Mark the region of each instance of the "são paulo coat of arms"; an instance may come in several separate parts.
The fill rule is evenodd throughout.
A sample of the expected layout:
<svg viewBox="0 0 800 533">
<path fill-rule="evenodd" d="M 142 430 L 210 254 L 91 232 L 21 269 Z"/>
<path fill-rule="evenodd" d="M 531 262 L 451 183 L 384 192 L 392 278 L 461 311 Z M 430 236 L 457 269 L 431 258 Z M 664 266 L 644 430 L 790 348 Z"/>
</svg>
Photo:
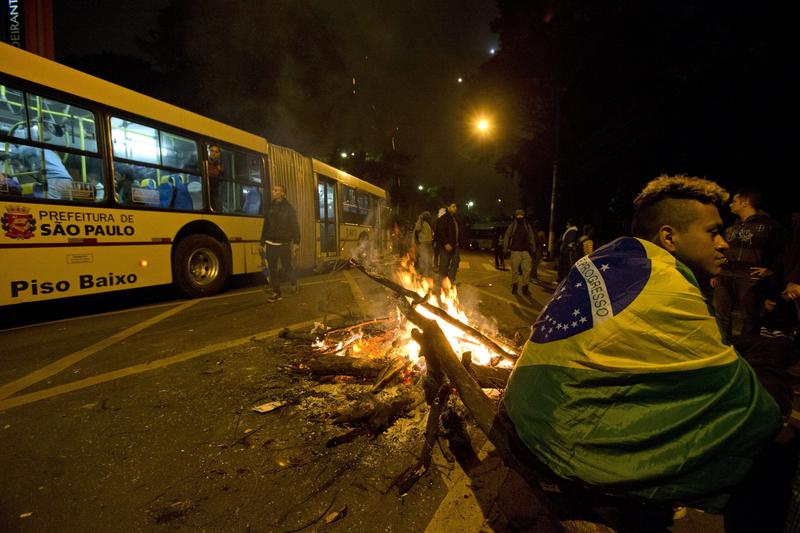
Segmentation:
<svg viewBox="0 0 800 533">
<path fill-rule="evenodd" d="M 20 205 L 10 205 L 5 207 L 5 212 L 0 219 L 0 223 L 2 224 L 2 228 L 5 232 L 5 236 L 14 239 L 28 239 L 35 236 L 36 222 L 28 207 Z"/>
</svg>

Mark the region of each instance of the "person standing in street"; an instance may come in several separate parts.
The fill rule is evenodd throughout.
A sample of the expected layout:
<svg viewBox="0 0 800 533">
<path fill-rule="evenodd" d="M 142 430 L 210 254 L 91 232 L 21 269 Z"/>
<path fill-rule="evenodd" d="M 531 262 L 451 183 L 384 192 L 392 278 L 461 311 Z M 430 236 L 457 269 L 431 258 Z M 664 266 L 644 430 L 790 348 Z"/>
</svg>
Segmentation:
<svg viewBox="0 0 800 533">
<path fill-rule="evenodd" d="M 725 238 L 731 247 L 726 251 L 727 262 L 714 282 L 714 293 L 713 302 L 721 329 L 729 338 L 732 334 L 732 313 L 734 306 L 738 303 L 742 313 L 741 335 L 758 335 L 760 331 L 761 312 L 765 297 L 765 289 L 763 280 L 779 271 L 778 263 L 782 245 L 782 230 L 778 222 L 760 208 L 760 193 L 750 189 L 742 189 L 735 194 L 730 204 L 731 213 L 737 217 L 737 221 L 726 229 Z"/>
<path fill-rule="evenodd" d="M 583 227 L 583 235 L 577 239 L 577 252 L 579 258 L 590 255 L 595 250 L 594 235 L 594 226 L 591 224 L 585 224 Z"/>
<path fill-rule="evenodd" d="M 503 240 L 503 248 L 510 251 L 511 273 L 512 284 L 511 289 L 512 296 L 517 294 L 521 269 L 522 293 L 526 296 L 530 296 L 529 285 L 532 262 L 532 258 L 536 248 L 536 237 L 531 227 L 525 220 L 525 213 L 521 208 L 515 211 L 515 220 L 506 230 Z"/>
<path fill-rule="evenodd" d="M 789 238 L 786 243 L 783 255 L 783 288 L 782 295 L 784 299 L 794 302 L 798 318 L 800 321 L 800 213 L 794 213 L 792 216 L 792 226 Z M 800 332 L 795 334 L 795 342 L 800 344 Z"/>
<path fill-rule="evenodd" d="M 534 220 L 532 227 L 536 241 L 536 248 L 534 252 L 533 262 L 531 272 L 531 277 L 535 282 L 539 283 L 538 268 L 545 254 L 546 236 L 540 220 Z"/>
<path fill-rule="evenodd" d="M 435 233 L 438 226 L 439 220 L 447 213 L 447 209 L 443 207 L 438 210 L 436 222 L 432 226 L 434 230 L 433 253 L 433 269 L 438 272 L 439 268 L 439 259 L 440 249 L 437 243 L 436 237 Z"/>
<path fill-rule="evenodd" d="M 459 227 L 455 215 L 457 211 L 457 204 L 453 202 L 448 205 L 446 213 L 438 219 L 435 232 L 435 239 L 439 252 L 439 265 L 440 281 L 443 281 L 445 277 L 449 278 L 451 284 L 456 284 L 456 276 L 460 259 L 458 247 L 459 239 Z"/>
<path fill-rule="evenodd" d="M 278 274 L 278 265 L 280 264 L 291 285 L 293 294 L 298 292 L 298 284 L 293 266 L 293 258 L 299 250 L 300 234 L 295 208 L 286 200 L 285 187 L 278 184 L 272 186 L 271 194 L 272 200 L 265 213 L 265 219 L 261 239 L 265 247 L 265 254 L 269 268 L 270 284 L 274 293 L 268 298 L 269 303 L 281 300 L 282 296 Z"/>
<path fill-rule="evenodd" d="M 420 214 L 415 225 L 414 232 L 416 248 L 417 266 L 418 273 L 426 278 L 432 276 L 433 247 L 433 231 L 430 224 L 431 220 L 431 215 L 429 211 L 425 211 Z"/>
<path fill-rule="evenodd" d="M 502 227 L 497 227 L 493 229 L 492 245 L 495 261 L 495 268 L 498 270 L 508 270 L 505 266 L 505 250 L 503 246 L 503 239 L 505 232 Z"/>
<path fill-rule="evenodd" d="M 562 281 L 576 260 L 577 240 L 579 236 L 579 231 L 572 219 L 568 219 L 566 229 L 562 235 L 559 251 L 559 259 L 557 277 L 558 282 Z"/>
</svg>

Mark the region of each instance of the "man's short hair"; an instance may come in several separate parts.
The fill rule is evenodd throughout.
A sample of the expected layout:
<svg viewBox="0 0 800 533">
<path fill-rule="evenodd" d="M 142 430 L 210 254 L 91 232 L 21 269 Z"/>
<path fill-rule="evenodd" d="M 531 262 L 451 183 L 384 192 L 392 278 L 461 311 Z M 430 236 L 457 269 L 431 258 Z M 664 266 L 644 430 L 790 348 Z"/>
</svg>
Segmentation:
<svg viewBox="0 0 800 533">
<path fill-rule="evenodd" d="M 760 192 L 754 189 L 750 188 L 743 188 L 738 190 L 734 194 L 735 197 L 737 195 L 741 198 L 746 198 L 753 209 L 759 209 L 762 205 L 762 196 Z"/>
<path fill-rule="evenodd" d="M 650 181 L 634 200 L 635 210 L 633 217 L 631 229 L 633 236 L 649 240 L 653 239 L 663 225 L 670 225 L 681 231 L 685 230 L 692 221 L 690 208 L 682 200 L 696 200 L 705 204 L 714 204 L 719 208 L 726 204 L 730 196 L 728 192 L 715 182 L 701 178 L 682 175 L 671 176 L 663 175 Z"/>
</svg>

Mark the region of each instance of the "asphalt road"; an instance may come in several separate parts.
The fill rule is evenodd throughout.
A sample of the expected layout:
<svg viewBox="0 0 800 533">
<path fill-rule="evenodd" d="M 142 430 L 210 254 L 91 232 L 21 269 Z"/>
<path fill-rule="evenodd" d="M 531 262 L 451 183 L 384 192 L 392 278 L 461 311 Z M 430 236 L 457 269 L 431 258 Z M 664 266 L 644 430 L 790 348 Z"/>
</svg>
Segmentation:
<svg viewBox="0 0 800 533">
<path fill-rule="evenodd" d="M 551 531 L 523 482 L 499 462 L 479 432 L 471 432 L 479 460 L 467 466 L 448 461 L 437 449 L 432 470 L 403 498 L 393 488 L 394 479 L 417 460 L 424 430 L 424 410 L 419 410 L 374 439 L 365 437 L 335 448 L 324 447 L 330 437 L 342 432 L 321 414 L 332 405 L 354 399 L 356 392 L 344 386 L 314 383 L 285 369 L 305 348 L 277 335 L 282 329 L 309 332 L 315 322 L 336 325 L 389 314 L 394 306 L 386 290 L 357 271 L 347 270 L 302 278 L 299 293 L 269 304 L 257 278 L 240 280 L 225 294 L 198 300 L 179 300 L 167 288 L 27 307 L 16 319 L 20 326 L 0 331 L 0 463 L 5 481 L 0 487 L 0 530 L 5 531 L 361 531 Z M 491 256 L 466 253 L 459 274 L 459 298 L 467 310 L 481 315 L 484 328 L 497 328 L 505 337 L 525 336 L 553 288 L 547 283 L 532 286 L 532 297 L 510 294 L 510 273 L 494 270 Z M 289 402 L 285 408 L 264 415 L 251 411 L 253 405 L 278 400 Z M 337 510 L 342 518 L 326 525 L 324 518 Z M 545 281 L 554 277 L 550 270 L 540 273 Z"/>
</svg>

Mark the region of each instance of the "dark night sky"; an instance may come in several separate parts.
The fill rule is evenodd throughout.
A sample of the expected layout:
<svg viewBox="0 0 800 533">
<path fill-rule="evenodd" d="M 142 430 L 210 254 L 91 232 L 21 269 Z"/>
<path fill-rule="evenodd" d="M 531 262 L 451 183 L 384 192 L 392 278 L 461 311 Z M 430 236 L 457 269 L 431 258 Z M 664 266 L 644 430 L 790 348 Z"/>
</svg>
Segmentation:
<svg viewBox="0 0 800 533">
<path fill-rule="evenodd" d="M 159 10 L 174 3 L 185 31 L 171 44 L 183 50 L 163 50 L 165 60 L 189 49 L 195 60 L 217 55 L 207 63 L 224 70 L 234 54 L 254 56 L 267 65 L 276 56 L 273 86 L 262 92 L 273 100 L 266 106 L 249 86 L 265 77 L 237 66 L 228 80 L 213 70 L 187 80 L 185 92 L 216 85 L 214 106 L 191 109 L 265 136 L 271 141 L 325 160 L 341 149 L 385 152 L 393 137 L 398 150 L 417 156 L 412 171 L 414 184 L 454 186 L 458 203 L 475 200 L 478 214 L 497 214 L 501 204 L 507 214 L 519 205 L 519 186 L 493 170 L 501 140 L 476 141 L 467 122 L 474 111 L 465 103 L 488 74 L 517 57 L 520 62 L 510 80 L 523 88 L 521 98 L 533 103 L 540 95 L 529 79 L 560 68 L 575 69 L 563 102 L 560 177 L 573 188 L 559 192 L 558 227 L 567 215 L 578 213 L 581 220 L 602 223 L 617 200 L 628 206 L 636 188 L 660 172 L 687 173 L 710 177 L 731 188 L 755 184 L 773 193 L 785 215 L 798 205 L 784 190 L 797 191 L 799 182 L 789 173 L 794 125 L 787 113 L 793 99 L 787 81 L 791 63 L 789 17 L 776 3 L 759 7 L 733 3 L 717 6 L 697 0 L 664 3 L 616 2 L 613 9 L 577 0 L 502 0 L 503 12 L 494 0 L 354 0 L 343 2 L 328 0 L 265 1 L 177 0 L 133 1 L 74 0 L 55 3 L 56 54 L 59 59 L 109 51 L 147 59 L 139 45 L 157 25 Z M 530 147 L 523 146 L 528 162 L 518 166 L 537 218 L 547 219 L 552 158 L 547 143 L 558 136 L 546 128 L 531 136 Z M 498 46 L 500 37 L 490 31 L 490 23 L 502 13 L 501 28 L 533 42 L 563 21 L 573 20 L 563 52 L 577 46 L 576 61 L 556 61 L 552 52 L 532 53 L 534 67 L 524 51 L 505 49 L 487 66 L 490 48 Z M 329 38 L 336 64 L 323 71 L 303 54 L 304 49 L 316 50 L 307 57 L 324 57 Z M 261 131 L 237 122 L 255 112 L 264 118 Z M 477 99 L 489 111 L 503 107 L 503 97 Z M 301 117 L 311 98 L 329 101 Z M 138 90 L 157 96 L 159 87 L 144 82 Z M 497 132 L 514 132 L 500 114 Z M 522 14 L 538 13 L 538 19 L 515 20 L 516 9 Z M 342 146 L 342 139 L 361 139 L 361 146 Z M 323 124 L 314 135 L 306 135 L 310 124 Z M 204 35 L 214 30 L 218 49 Z M 461 75 L 476 83 L 457 84 Z M 357 95 L 351 94 L 355 77 Z"/>
<path fill-rule="evenodd" d="M 515 207 L 516 185 L 495 173 L 493 162 L 465 144 L 470 142 L 460 96 L 465 87 L 456 81 L 459 76 L 469 77 L 489 56 L 489 50 L 497 44 L 497 36 L 491 33 L 489 24 L 498 14 L 493 0 L 452 0 L 432 2 L 424 0 L 387 1 L 375 2 L 357 0 L 348 2 L 308 2 L 318 7 L 319 15 L 329 21 L 340 36 L 344 36 L 342 51 L 349 72 L 343 77 L 349 84 L 355 75 L 359 89 L 370 93 L 372 101 L 362 107 L 362 125 L 375 124 L 376 135 L 385 137 L 374 142 L 389 141 L 394 130 L 397 149 L 417 156 L 414 166 L 415 182 L 427 185 L 455 185 L 458 201 L 473 200 L 496 209 L 498 197 L 511 208 Z M 146 1 L 118 0 L 112 3 L 98 0 L 73 0 L 56 3 L 56 58 L 110 52 L 145 57 L 137 43 L 155 27 L 159 10 L 170 3 L 164 0 Z M 322 158 L 332 153 L 329 146 L 304 146 L 287 132 L 275 132 L 270 140 Z M 236 32 L 242 21 L 231 20 L 231 32 Z M 227 10 L 216 10 L 214 16 L 227 17 Z"/>
</svg>

